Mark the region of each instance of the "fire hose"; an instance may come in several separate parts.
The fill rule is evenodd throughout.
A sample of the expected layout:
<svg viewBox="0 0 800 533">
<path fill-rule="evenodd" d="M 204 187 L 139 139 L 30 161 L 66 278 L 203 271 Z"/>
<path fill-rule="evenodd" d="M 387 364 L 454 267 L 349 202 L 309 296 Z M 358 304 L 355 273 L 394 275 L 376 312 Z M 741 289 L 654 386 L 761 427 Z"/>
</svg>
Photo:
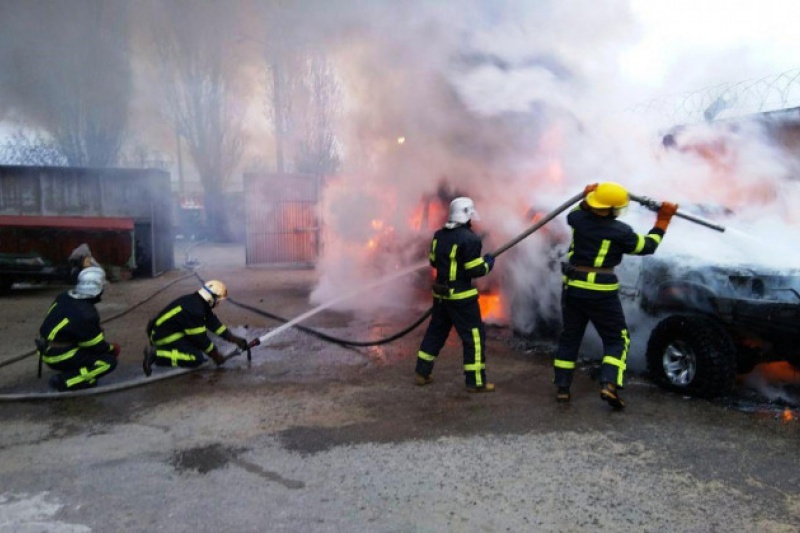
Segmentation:
<svg viewBox="0 0 800 533">
<path fill-rule="evenodd" d="M 725 232 L 725 227 L 706 220 L 699 217 L 682 212 L 679 209 L 674 216 L 679 217 L 720 232 Z M 629 195 L 630 199 L 642 205 L 652 211 L 656 212 L 660 209 L 661 203 L 651 198 L 630 194 Z"/>
</svg>

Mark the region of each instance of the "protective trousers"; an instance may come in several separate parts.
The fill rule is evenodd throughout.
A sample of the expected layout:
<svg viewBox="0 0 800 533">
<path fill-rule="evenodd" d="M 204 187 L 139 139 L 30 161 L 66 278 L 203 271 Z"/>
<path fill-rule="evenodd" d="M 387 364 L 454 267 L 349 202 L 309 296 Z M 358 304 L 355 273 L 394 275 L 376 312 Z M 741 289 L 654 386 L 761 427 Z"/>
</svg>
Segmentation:
<svg viewBox="0 0 800 533">
<path fill-rule="evenodd" d="M 435 298 L 433 303 L 432 316 L 420 347 L 416 367 L 416 373 L 425 376 L 429 376 L 433 369 L 435 361 L 446 341 L 450 331 L 454 325 L 462 342 L 463 352 L 464 373 L 467 387 L 482 387 L 486 384 L 485 369 L 485 329 L 481 317 L 480 309 L 477 298 L 473 298 L 461 300 L 450 300 Z"/>
<path fill-rule="evenodd" d="M 113 371 L 117 365 L 117 361 L 112 352 L 102 353 L 91 352 L 79 349 L 73 356 L 66 360 L 47 364 L 51 369 L 61 372 L 51 379 L 52 386 L 60 391 L 86 389 L 96 386 L 99 378 Z"/>
<path fill-rule="evenodd" d="M 205 353 L 189 340 L 183 339 L 178 340 L 161 346 L 155 346 L 156 352 L 156 357 L 153 363 L 158 366 L 185 367 L 191 368 L 198 367 L 206 361 Z"/>
<path fill-rule="evenodd" d="M 613 383 L 622 388 L 630 340 L 620 300 L 617 291 L 610 291 L 606 294 L 592 296 L 588 298 L 576 296 L 571 288 L 564 288 L 562 295 L 562 311 L 563 327 L 554 361 L 554 382 L 556 386 L 569 388 L 573 378 L 577 357 L 587 324 L 591 321 L 601 338 L 604 352 L 600 378 L 600 383 Z"/>
</svg>

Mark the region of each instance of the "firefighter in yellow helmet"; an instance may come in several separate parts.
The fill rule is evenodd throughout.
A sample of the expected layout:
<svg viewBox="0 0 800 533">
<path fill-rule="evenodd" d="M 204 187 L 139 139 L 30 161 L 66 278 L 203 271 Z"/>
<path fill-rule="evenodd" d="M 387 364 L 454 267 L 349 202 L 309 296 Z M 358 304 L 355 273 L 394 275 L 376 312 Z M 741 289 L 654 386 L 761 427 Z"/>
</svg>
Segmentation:
<svg viewBox="0 0 800 533">
<path fill-rule="evenodd" d="M 206 332 L 210 332 L 236 345 L 241 349 L 246 349 L 248 344 L 246 340 L 231 333 L 229 329 L 219 321 L 213 310 L 228 294 L 225 284 L 215 279 L 204 283 L 198 291 L 179 297 L 168 305 L 147 324 L 147 331 L 151 346 L 144 350 L 143 370 L 148 377 L 151 373 L 153 365 L 179 367 L 196 367 L 206 362 L 206 356 L 210 357 L 218 366 L 226 362 Z"/>
<path fill-rule="evenodd" d="M 636 234 L 629 225 L 616 219 L 627 208 L 629 201 L 628 191 L 617 183 L 606 182 L 587 186 L 584 193 L 585 199 L 568 214 L 567 221 L 574 231 L 564 270 L 562 293 L 562 310 L 563 326 L 554 360 L 554 382 L 557 387 L 557 402 L 570 401 L 570 389 L 578 353 L 587 324 L 591 321 L 601 338 L 604 350 L 600 377 L 601 386 L 600 397 L 615 409 L 623 409 L 625 404 L 618 391 L 622 388 L 630 339 L 618 292 L 619 283 L 613 268 L 620 264 L 624 254 L 643 255 L 653 254 L 661 242 L 672 217 L 679 206 L 666 202 L 661 204 L 654 227 L 645 235 Z"/>
</svg>

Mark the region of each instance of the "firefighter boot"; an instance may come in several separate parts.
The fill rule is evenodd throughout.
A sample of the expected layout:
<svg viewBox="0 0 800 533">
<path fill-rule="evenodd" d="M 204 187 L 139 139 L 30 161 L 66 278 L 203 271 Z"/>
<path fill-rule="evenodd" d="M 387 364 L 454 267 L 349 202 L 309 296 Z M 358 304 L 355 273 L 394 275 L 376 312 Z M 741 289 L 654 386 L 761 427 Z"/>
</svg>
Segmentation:
<svg viewBox="0 0 800 533">
<path fill-rule="evenodd" d="M 605 401 L 616 410 L 620 410 L 624 408 L 625 404 L 618 392 L 616 385 L 612 383 L 604 383 L 601 389 L 600 398 Z"/>
<path fill-rule="evenodd" d="M 156 357 L 156 353 L 152 346 L 147 346 L 149 347 L 144 348 L 143 355 L 143 368 L 145 375 L 149 377 L 152 372 L 152 367 L 154 363 Z"/>
<path fill-rule="evenodd" d="M 487 383 L 484 385 L 479 387 L 475 386 L 467 386 L 466 389 L 468 393 L 487 393 L 495 391 L 495 385 L 492 383 Z"/>
<path fill-rule="evenodd" d="M 556 401 L 560 403 L 568 403 L 571 399 L 571 395 L 569 387 L 558 387 L 556 397 Z"/>
<path fill-rule="evenodd" d="M 424 376 L 418 373 L 415 373 L 415 385 L 420 386 L 424 386 L 429 384 L 433 381 L 433 377 L 432 375 Z"/>
<path fill-rule="evenodd" d="M 54 389 L 60 392 L 63 392 L 67 390 L 66 384 L 62 375 L 60 374 L 56 374 L 51 377 L 49 381 L 49 385 Z"/>
</svg>

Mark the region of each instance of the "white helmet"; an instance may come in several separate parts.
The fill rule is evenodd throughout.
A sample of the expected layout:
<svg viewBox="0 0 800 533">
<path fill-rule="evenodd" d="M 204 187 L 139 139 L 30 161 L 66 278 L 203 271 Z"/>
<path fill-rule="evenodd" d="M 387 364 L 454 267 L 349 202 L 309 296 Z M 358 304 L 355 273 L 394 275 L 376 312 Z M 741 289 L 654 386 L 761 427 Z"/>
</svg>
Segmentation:
<svg viewBox="0 0 800 533">
<path fill-rule="evenodd" d="M 457 225 L 466 223 L 473 219 L 480 220 L 480 218 L 475 208 L 473 200 L 468 197 L 459 197 L 452 200 L 450 206 L 448 220 L 446 227 L 451 228 Z"/>
<path fill-rule="evenodd" d="M 87 299 L 97 297 L 103 292 L 106 281 L 105 271 L 101 267 L 91 266 L 80 271 L 78 275 L 78 280 L 75 288 L 69 291 L 69 295 L 73 298 L 80 299 Z"/>
<path fill-rule="evenodd" d="M 210 280 L 203 285 L 198 291 L 201 297 L 213 307 L 217 304 L 219 300 L 227 299 L 227 289 L 225 284 L 217 280 Z"/>
</svg>

